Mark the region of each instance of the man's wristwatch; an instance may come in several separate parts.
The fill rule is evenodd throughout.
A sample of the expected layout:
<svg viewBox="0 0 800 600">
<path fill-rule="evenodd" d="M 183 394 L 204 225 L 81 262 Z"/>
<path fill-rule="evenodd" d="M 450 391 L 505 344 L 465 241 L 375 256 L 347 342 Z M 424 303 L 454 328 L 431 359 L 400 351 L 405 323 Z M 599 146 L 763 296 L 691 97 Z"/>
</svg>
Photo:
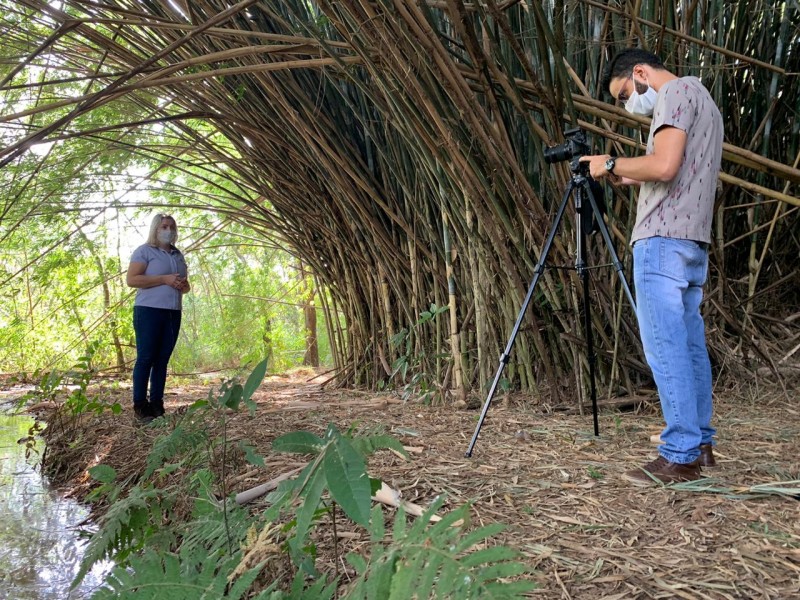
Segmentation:
<svg viewBox="0 0 800 600">
<path fill-rule="evenodd" d="M 605 168 L 607 172 L 612 173 L 614 169 L 616 161 L 616 157 L 609 157 L 605 162 Z"/>
</svg>

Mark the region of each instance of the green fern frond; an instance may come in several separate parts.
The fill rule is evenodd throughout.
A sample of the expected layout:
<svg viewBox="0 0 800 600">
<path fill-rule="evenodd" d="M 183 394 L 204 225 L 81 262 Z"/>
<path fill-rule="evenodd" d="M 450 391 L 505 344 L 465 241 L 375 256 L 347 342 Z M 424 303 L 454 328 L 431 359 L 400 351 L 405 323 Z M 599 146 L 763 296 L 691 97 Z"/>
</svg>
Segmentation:
<svg viewBox="0 0 800 600">
<path fill-rule="evenodd" d="M 257 578 L 264 564 L 255 567 L 247 571 L 238 577 L 230 586 L 225 597 L 226 599 L 235 600 L 239 600 L 245 596 Z M 217 579 L 222 579 L 218 574 Z"/>
<path fill-rule="evenodd" d="M 147 458 L 147 466 L 142 478 L 147 479 L 168 460 L 196 449 L 207 447 L 208 437 L 203 428 L 199 427 L 186 427 L 180 424 L 168 434 L 160 436 L 154 441 L 152 449 Z"/>
<path fill-rule="evenodd" d="M 182 545 L 193 546 L 202 546 L 212 553 L 227 548 L 229 538 L 234 548 L 238 548 L 246 537 L 248 528 L 253 524 L 245 511 L 234 505 L 227 508 L 227 517 L 220 506 L 215 511 L 205 511 L 201 514 L 196 513 L 192 520 L 184 524 L 179 531 L 183 531 Z M 196 502 L 205 502 L 201 499 Z"/>
<path fill-rule="evenodd" d="M 79 571 L 72 583 L 73 588 L 78 585 L 95 564 L 108 558 L 123 559 L 134 550 L 141 545 L 147 536 L 145 528 L 149 521 L 154 508 L 157 514 L 161 491 L 134 487 L 127 497 L 112 504 L 100 522 L 100 528 L 92 537 L 86 549 Z"/>
<path fill-rule="evenodd" d="M 259 565 L 245 572 L 229 585 L 228 576 L 239 563 L 238 554 L 228 557 L 221 553 L 208 553 L 202 547 L 196 546 L 190 549 L 183 548 L 178 555 L 147 550 L 140 556 L 132 558 L 128 568 L 116 567 L 108 577 L 103 588 L 92 596 L 92 600 L 196 600 L 200 599 L 217 600 L 243 600 L 263 567 Z M 264 592 L 274 593 L 274 587 Z"/>
<path fill-rule="evenodd" d="M 328 582 L 323 578 L 319 578 L 310 585 L 307 584 L 306 575 L 300 570 L 295 576 L 289 594 L 281 593 L 273 593 L 268 600 L 332 600 L 337 589 L 337 581 L 335 580 Z"/>
<path fill-rule="evenodd" d="M 382 549 L 380 543 L 375 544 L 369 561 L 354 554 L 348 555 L 347 560 L 357 570 L 358 578 L 346 596 L 352 600 L 383 598 L 394 600 L 441 598 L 486 600 L 518 598 L 535 587 L 533 582 L 522 580 L 509 582 L 505 580 L 525 575 L 529 570 L 519 559 L 519 553 L 502 545 L 473 549 L 477 544 L 499 532 L 502 528 L 495 525 L 480 528 L 467 533 L 468 504 L 450 513 L 432 527 L 429 520 L 442 504 L 444 499 L 437 499 L 426 513 L 409 528 L 405 524 L 405 512 L 399 509 L 394 522 L 394 533 L 392 541 Z M 376 525 L 381 520 L 374 510 L 371 522 Z"/>
</svg>

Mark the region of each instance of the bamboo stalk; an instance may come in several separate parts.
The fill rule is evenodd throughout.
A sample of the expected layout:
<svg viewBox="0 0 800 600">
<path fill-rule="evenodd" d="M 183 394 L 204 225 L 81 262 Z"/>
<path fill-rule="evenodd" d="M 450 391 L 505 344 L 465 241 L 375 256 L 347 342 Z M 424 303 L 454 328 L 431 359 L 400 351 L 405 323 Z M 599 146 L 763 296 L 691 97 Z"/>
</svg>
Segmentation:
<svg viewBox="0 0 800 600">
<path fill-rule="evenodd" d="M 18 127 L 18 145 L 0 150 L 5 160 L 37 141 L 111 138 L 112 124 L 88 125 L 81 120 L 93 110 L 116 103 L 132 114 L 116 127 L 147 126 L 134 112 L 150 109 L 188 159 L 177 161 L 158 142 L 138 148 L 116 141 L 114 147 L 156 159 L 187 176 L 194 174 L 214 191 L 192 193 L 192 204 L 233 216 L 261 236 L 270 231 L 310 266 L 331 296 L 327 317 L 340 382 L 374 387 L 395 358 L 385 341 L 401 329 L 413 330 L 411 352 L 436 385 L 459 380 L 464 391 L 485 384 L 516 315 L 514 303 L 526 289 L 568 174 L 564 165 L 547 166 L 541 148 L 562 139 L 562 121 L 573 123 L 595 136 L 598 146 L 637 154 L 649 123 L 603 101 L 598 78 L 610 50 L 638 42 L 659 52 L 679 72 L 701 75 L 726 113 L 726 139 L 714 259 L 719 284 L 714 288 L 715 336 L 744 331 L 746 340 L 771 335 L 760 319 L 741 326 L 740 294 L 752 299 L 751 314 L 763 313 L 761 288 L 791 298 L 788 282 L 763 269 L 765 259 L 785 261 L 796 245 L 797 198 L 796 127 L 789 119 L 798 102 L 797 57 L 791 53 L 778 65 L 776 37 L 790 49 L 798 33 L 788 25 L 776 36 L 778 21 L 738 3 L 715 5 L 693 1 L 682 6 L 646 0 L 620 5 L 581 0 L 546 5 L 488 0 L 484 2 L 321 1 L 319 6 L 292 1 L 238 5 L 226 14 L 210 3 L 128 5 L 113 0 L 100 4 L 66 0 L 63 11 L 41 0 L 23 0 L 16 15 L 38 25 L 29 32 L 9 31 L 8 41 L 24 61 L 7 72 L 3 93 L 20 93 L 24 70 L 41 63 L 45 52 L 61 56 L 64 69 L 26 90 L 41 95 L 41 104 L 14 107 L 0 121 Z M 519 340 L 517 366 L 510 370 L 512 386 L 558 390 L 560 382 L 582 368 L 574 276 L 548 269 Z M 600 364 L 597 372 L 610 391 L 622 380 L 628 388 L 642 366 L 635 331 L 621 316 L 613 275 L 599 271 L 592 281 L 598 297 L 608 303 L 595 318 L 600 330 L 598 354 L 613 356 L 610 368 Z M 431 300 L 440 305 L 447 284 L 450 326 L 412 327 Z M 610 226 L 615 241 L 625 244 L 634 206 L 618 193 Z M 751 291 L 741 290 L 747 236 L 767 231 L 766 245 L 757 242 Z M 570 264 L 571 210 L 552 250 L 552 264 Z M 751 194 L 760 194 L 763 225 L 743 223 Z M 59 85 L 72 78 L 93 87 L 74 97 L 59 96 Z M 192 117 L 208 118 L 214 139 L 197 134 Z M 798 13 L 791 4 L 778 3 L 787 22 Z M 450 345 L 448 367 L 437 358 L 444 343 Z M 225 173 L 226 186 L 212 182 L 217 173 Z M 760 93 L 777 81 L 776 93 Z"/>
</svg>

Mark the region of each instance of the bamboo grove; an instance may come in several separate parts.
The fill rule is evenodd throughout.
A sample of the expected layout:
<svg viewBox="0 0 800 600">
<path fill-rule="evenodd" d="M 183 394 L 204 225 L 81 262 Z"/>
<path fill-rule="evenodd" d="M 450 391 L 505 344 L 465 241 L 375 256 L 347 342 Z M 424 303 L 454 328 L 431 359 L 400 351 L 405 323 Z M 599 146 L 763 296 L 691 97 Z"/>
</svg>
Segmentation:
<svg viewBox="0 0 800 600">
<path fill-rule="evenodd" d="M 612 51 L 637 44 L 658 53 L 674 73 L 699 76 L 719 104 L 726 122 L 726 139 L 705 308 L 713 363 L 722 371 L 751 359 L 775 372 L 798 345 L 798 255 L 800 64 L 800 7 L 797 2 L 768 0 L 736 2 L 638 0 L 634 2 L 478 0 L 293 0 L 225 2 L 209 0 L 20 1 L 4 2 L 2 92 L 38 93 L 38 103 L 20 112 L 7 102 L 1 122 L 15 133 L 3 137 L 0 164 L 13 167 L 34 143 L 90 137 L 103 147 L 125 147 L 126 133 L 144 124 L 161 123 L 183 141 L 179 155 L 154 147 L 128 148 L 171 165 L 225 165 L 241 192 L 208 206 L 286 243 L 331 293 L 325 307 L 339 383 L 372 387 L 389 380 L 464 394 L 484 387 L 510 332 L 569 177 L 567 164 L 546 165 L 542 148 L 563 141 L 563 129 L 577 125 L 589 134 L 597 152 L 642 153 L 648 122 L 606 102 L 598 81 Z M 580 291 L 574 269 L 547 269 L 519 335 L 507 374 L 511 386 L 579 398 L 586 376 Z M 603 393 L 635 389 L 647 375 L 631 311 L 600 239 L 590 241 L 592 315 Z M 632 191 L 607 189 L 608 224 L 630 277 L 629 235 L 636 201 Z M 571 209 L 549 257 L 551 265 L 574 266 L 574 221 Z M 127 106 L 131 120 L 101 127 L 91 121 L 92 112 L 109 102 Z M 60 95 L 58 85 L 67 78 L 83 84 L 83 94 Z M 227 143 L 216 143 L 195 125 L 210 123 Z M 6 219 L 13 213 L 13 198 L 4 198 Z M 186 205 L 203 205 L 203 200 L 186 193 Z M 38 65 L 37 79 L 25 74 Z"/>
</svg>

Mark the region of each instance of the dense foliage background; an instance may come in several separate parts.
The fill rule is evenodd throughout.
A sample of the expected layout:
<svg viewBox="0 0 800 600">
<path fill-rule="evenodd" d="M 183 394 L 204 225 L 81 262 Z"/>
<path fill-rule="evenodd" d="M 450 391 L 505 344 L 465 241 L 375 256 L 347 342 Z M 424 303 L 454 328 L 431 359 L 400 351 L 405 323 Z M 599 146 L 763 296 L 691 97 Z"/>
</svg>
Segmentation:
<svg viewBox="0 0 800 600">
<path fill-rule="evenodd" d="M 32 221 L 19 226 L 0 251 L 7 274 L 20 271 L 6 283 L 0 306 L 3 321 L 0 363 L 0 371 L 14 373 L 70 366 L 95 342 L 100 342 L 93 366 L 114 373 L 130 369 L 135 355 L 132 311 L 134 291 L 123 283 L 131 251 L 146 238 L 151 212 L 146 209 L 127 209 L 135 223 L 122 223 L 122 210 L 96 227 L 79 228 L 73 223 L 53 218 L 44 231 Z M 223 370 L 256 363 L 266 355 L 275 371 L 307 363 L 304 307 L 315 298 L 314 280 L 284 248 L 258 240 L 232 223 L 213 222 L 208 214 L 177 207 L 171 211 L 180 220 L 193 287 L 192 292 L 184 297 L 182 332 L 171 365 L 174 372 L 183 374 Z M 317 332 L 323 365 L 330 358 L 322 314 Z"/>
<path fill-rule="evenodd" d="M 776 374 L 797 348 L 798 154 L 798 6 L 792 2 L 556 2 L 305 2 L 159 3 L 116 0 L 101 4 L 3 0 L 2 99 L 2 302 L 4 369 L 26 369 L 56 360 L 94 335 L 108 341 L 106 361 L 120 366 L 131 358 L 127 291 L 118 278 L 128 261 L 118 234 L 142 212 L 168 205 L 178 218 L 195 283 L 176 364 L 189 371 L 251 360 L 271 349 L 286 362 L 302 354 L 310 315 L 319 311 L 331 362 L 342 384 L 377 386 L 393 383 L 457 395 L 486 386 L 515 318 L 569 174 L 565 164 L 545 165 L 541 148 L 561 141 L 564 123 L 583 127 L 598 151 L 638 154 L 648 123 L 606 103 L 597 82 L 611 52 L 636 44 L 657 52 L 677 75 L 698 75 L 713 94 L 726 119 L 726 140 L 707 302 L 711 355 L 718 373 L 764 365 Z M 525 320 L 505 384 L 575 396 L 586 381 L 580 295 L 573 270 L 548 270 Z M 592 294 L 604 392 L 633 391 L 648 379 L 629 308 L 611 269 L 592 270 Z M 617 249 L 629 270 L 627 243 L 636 198 L 625 190 L 608 190 L 609 222 Z M 552 252 L 552 265 L 575 263 L 571 214 Z M 608 259 L 600 239 L 592 242 L 590 264 L 604 265 Z"/>
</svg>

